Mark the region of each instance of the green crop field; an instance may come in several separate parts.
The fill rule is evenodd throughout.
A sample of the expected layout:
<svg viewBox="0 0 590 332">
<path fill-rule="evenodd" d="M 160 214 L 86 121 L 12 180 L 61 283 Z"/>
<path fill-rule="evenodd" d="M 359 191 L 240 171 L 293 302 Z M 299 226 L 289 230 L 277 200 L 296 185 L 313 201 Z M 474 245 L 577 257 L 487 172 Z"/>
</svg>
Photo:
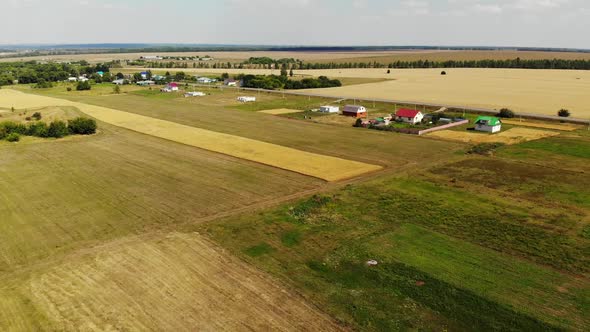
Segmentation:
<svg viewBox="0 0 590 332">
<path fill-rule="evenodd" d="M 497 154 L 505 157 L 465 157 L 461 160 L 425 169 L 387 177 L 284 205 L 274 210 L 225 219 L 221 222 L 202 225 L 200 229 L 244 259 L 282 278 L 305 293 L 308 298 L 319 303 L 340 320 L 362 330 L 448 329 L 453 330 L 587 330 L 590 326 L 590 260 L 589 181 L 583 172 L 587 167 L 583 157 L 562 153 L 558 155 L 564 168 L 540 165 L 533 156 L 538 146 L 550 147 L 556 144 L 553 138 L 528 145 L 505 147 Z M 567 143 L 572 151 L 586 148 L 586 138 L 570 138 Z M 366 265 L 368 260 L 378 260 L 378 266 Z M 576 165 L 583 167 L 576 171 L 568 170 Z M 526 149 L 528 156 L 519 152 Z"/>
</svg>

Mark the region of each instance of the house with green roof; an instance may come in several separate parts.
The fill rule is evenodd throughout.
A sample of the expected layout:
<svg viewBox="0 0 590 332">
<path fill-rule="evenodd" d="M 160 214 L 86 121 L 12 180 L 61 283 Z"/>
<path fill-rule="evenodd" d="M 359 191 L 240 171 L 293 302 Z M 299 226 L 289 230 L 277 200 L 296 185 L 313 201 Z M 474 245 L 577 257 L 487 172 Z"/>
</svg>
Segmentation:
<svg viewBox="0 0 590 332">
<path fill-rule="evenodd" d="M 495 117 L 487 116 L 480 116 L 476 119 L 475 124 L 475 130 L 480 131 L 494 133 L 500 132 L 501 131 L 502 123 L 500 119 Z"/>
</svg>

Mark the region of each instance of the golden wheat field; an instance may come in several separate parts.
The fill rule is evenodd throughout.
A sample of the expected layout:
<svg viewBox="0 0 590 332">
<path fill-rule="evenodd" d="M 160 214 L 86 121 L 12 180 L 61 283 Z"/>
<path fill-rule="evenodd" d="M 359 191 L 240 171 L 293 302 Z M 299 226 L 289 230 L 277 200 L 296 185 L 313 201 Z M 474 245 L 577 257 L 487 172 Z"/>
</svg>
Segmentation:
<svg viewBox="0 0 590 332">
<path fill-rule="evenodd" d="M 413 103 L 430 103 L 443 104 L 460 107 L 469 107 L 495 109 L 510 108 L 519 113 L 528 113 L 546 115 L 557 115 L 557 111 L 563 108 L 569 109 L 574 118 L 589 119 L 590 113 L 590 71 L 505 69 L 480 69 L 459 68 L 455 69 L 392 69 L 389 75 L 386 69 L 341 69 L 319 70 L 294 70 L 295 75 L 359 78 L 386 78 L 390 80 L 374 83 L 344 86 L 336 88 L 305 90 L 301 91 L 341 98 L 383 99 L 405 101 Z M 279 74 L 279 70 L 255 69 L 189 69 L 184 71 L 195 73 L 214 73 L 219 74 L 226 72 L 233 74 L 243 73 L 260 74 Z M 444 70 L 448 73 L 444 76 L 440 73 Z"/>
<path fill-rule="evenodd" d="M 149 330 L 172 331 L 191 331 L 198 327 L 200 331 L 274 330 L 323 331 L 334 331 L 339 329 L 335 322 L 301 297 L 262 272 L 233 257 L 199 234 L 172 233 L 165 235 L 156 234 L 121 238 L 71 255 L 49 267 L 40 266 L 33 269 L 28 278 L 18 286 L 18 293 L 4 293 L 0 285 L 0 322 L 8 322 L 16 330 L 28 330 L 34 318 L 26 308 L 34 307 L 38 316 L 45 319 L 44 331 L 144 331 Z"/>
<path fill-rule="evenodd" d="M 307 152 L 237 136 L 220 133 L 144 116 L 107 108 L 48 97 L 27 94 L 13 90 L 0 90 L 0 105 L 19 109 L 52 106 L 73 106 L 86 114 L 104 122 L 149 135 L 248 160 L 330 181 L 337 181 L 352 178 L 366 173 L 381 170 L 380 166 Z"/>
<path fill-rule="evenodd" d="M 540 139 L 559 135 L 559 132 L 524 128 L 512 128 L 505 131 L 495 134 L 473 133 L 475 132 L 445 130 L 431 133 L 427 136 L 437 138 L 477 144 L 478 143 L 496 143 L 494 142 L 503 143 L 509 145 L 521 143 L 528 141 Z"/>
</svg>

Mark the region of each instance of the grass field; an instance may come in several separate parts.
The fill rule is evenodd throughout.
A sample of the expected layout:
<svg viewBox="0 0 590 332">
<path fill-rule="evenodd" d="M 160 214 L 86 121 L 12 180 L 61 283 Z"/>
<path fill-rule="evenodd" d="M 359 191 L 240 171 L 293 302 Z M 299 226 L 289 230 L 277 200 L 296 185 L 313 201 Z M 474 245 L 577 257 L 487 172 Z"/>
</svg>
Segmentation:
<svg viewBox="0 0 590 332">
<path fill-rule="evenodd" d="M 280 115 L 298 113 L 303 112 L 303 110 L 286 109 L 284 108 L 282 109 L 277 109 L 263 110 L 258 112 L 272 115 Z"/>
<path fill-rule="evenodd" d="M 513 120 L 503 119 L 502 122 L 504 124 L 514 125 L 528 127 L 537 128 L 550 129 L 564 131 L 574 131 L 578 130 L 582 128 L 582 126 L 571 125 L 563 124 L 547 123 L 543 122 L 525 121 Z"/>
<path fill-rule="evenodd" d="M 492 143 L 497 142 L 511 145 L 553 136 L 559 135 L 559 132 L 553 131 L 516 127 L 494 134 L 489 134 L 474 132 L 447 130 L 439 131 L 428 134 L 428 136 L 443 139 L 452 140 L 475 144 L 482 143 Z"/>
<path fill-rule="evenodd" d="M 203 98 L 189 98 L 142 88 L 119 95 L 111 95 L 107 84 L 82 94 L 59 87 L 48 89 L 17 88 L 34 95 L 0 90 L 3 110 L 16 106 L 33 109 L 60 102 L 71 117 L 85 111 L 99 119 L 99 133 L 86 138 L 0 143 L 0 330 L 328 330 L 349 329 L 367 331 L 445 330 L 514 331 L 588 330 L 590 326 L 590 221 L 589 136 L 584 129 L 562 132 L 505 126 L 510 130 L 549 132 L 560 135 L 497 148 L 492 158 L 466 154 L 468 144 L 314 122 L 298 120 L 297 116 L 269 116 L 258 111 L 283 108 L 303 111 L 335 100 L 258 93 L 256 104 L 237 103 L 238 91 L 209 89 Z M 182 139 L 196 132 L 214 133 L 214 141 L 226 135 L 314 154 L 385 167 L 383 172 L 344 183 L 327 183 L 319 179 L 156 137 L 161 127 L 183 129 Z M 376 104 L 371 113 L 390 111 L 391 105 Z M 143 124 L 145 134 L 127 129 Z M 378 260 L 376 267 L 367 265 L 367 260 Z"/>
<path fill-rule="evenodd" d="M 590 262 L 587 254 L 590 247 L 590 229 L 589 182 L 582 172 L 588 168 L 584 159 L 576 155 L 588 147 L 586 138 L 571 138 L 566 142 L 557 137 L 501 148 L 501 158 L 468 157 L 428 169 L 376 180 L 282 206 L 270 211 L 229 218 L 223 221 L 199 226 L 200 230 L 248 261 L 286 280 L 339 319 L 367 331 L 398 330 L 587 330 L 590 326 Z M 557 150 L 556 143 L 572 146 L 568 153 L 552 154 L 562 162 L 555 165 L 540 165 L 534 154 Z M 366 262 L 373 259 L 380 263 L 369 267 Z M 521 149 L 526 149 L 530 154 L 522 155 Z M 579 165 L 577 172 L 568 168 Z"/>
<path fill-rule="evenodd" d="M 28 108 L 32 105 L 42 105 L 47 106 L 64 105 L 76 107 L 82 112 L 101 121 L 131 130 L 212 151 L 284 169 L 330 181 L 335 181 L 353 178 L 363 174 L 380 170 L 379 166 L 306 152 L 232 135 L 225 134 L 183 125 L 176 123 L 107 108 L 34 95 L 28 95 L 12 90 L 8 90 L 0 92 L 0 104 L 14 106 L 18 109 Z"/>
</svg>

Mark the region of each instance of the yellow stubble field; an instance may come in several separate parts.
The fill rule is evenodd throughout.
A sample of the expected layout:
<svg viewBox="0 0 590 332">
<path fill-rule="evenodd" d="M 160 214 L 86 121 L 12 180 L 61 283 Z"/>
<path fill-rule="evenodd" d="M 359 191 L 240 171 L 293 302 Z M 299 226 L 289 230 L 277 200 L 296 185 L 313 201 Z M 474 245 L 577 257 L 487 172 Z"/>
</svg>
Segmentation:
<svg viewBox="0 0 590 332">
<path fill-rule="evenodd" d="M 101 121 L 138 132 L 216 152 L 307 175 L 329 181 L 337 181 L 356 177 L 363 174 L 380 170 L 380 166 L 334 157 L 317 154 L 233 135 L 225 134 L 144 116 L 102 107 L 53 98 L 28 94 L 8 89 L 0 90 L 0 106 L 21 109 L 54 106 L 74 106 L 84 113 Z"/>
<path fill-rule="evenodd" d="M 42 265 L 32 269 L 27 280 L 18 279 L 17 292 L 4 292 L 0 286 L 0 325 L 17 330 L 34 330 L 35 321 L 44 322 L 42 330 L 74 331 L 122 331 L 158 330 L 179 331 L 266 330 L 335 331 L 341 329 L 331 318 L 272 278 L 232 256 L 198 234 L 173 233 L 165 235 L 159 234 L 128 237 L 112 241 L 71 255 L 49 267 Z M 13 280 L 9 278 L 1 281 L 13 284 Z M 35 308 L 34 314 L 25 309 Z"/>
</svg>

